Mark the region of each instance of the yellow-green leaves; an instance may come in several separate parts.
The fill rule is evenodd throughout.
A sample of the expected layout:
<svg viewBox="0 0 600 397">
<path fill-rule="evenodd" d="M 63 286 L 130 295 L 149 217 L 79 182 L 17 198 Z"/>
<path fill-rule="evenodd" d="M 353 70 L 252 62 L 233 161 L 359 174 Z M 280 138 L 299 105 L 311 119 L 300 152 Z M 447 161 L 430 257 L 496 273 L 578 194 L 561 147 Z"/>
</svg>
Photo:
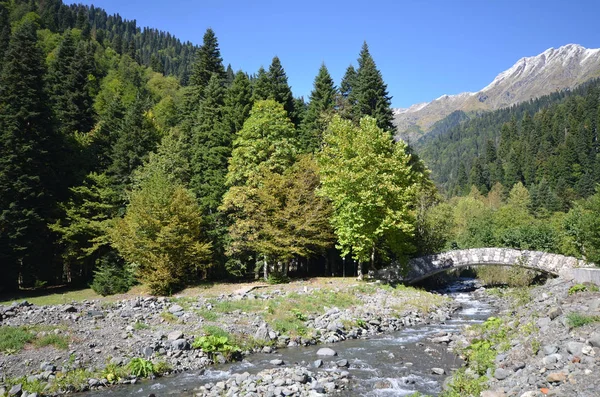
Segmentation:
<svg viewBox="0 0 600 397">
<path fill-rule="evenodd" d="M 414 214 L 413 207 L 419 178 L 415 177 L 409 163 L 410 157 L 406 152 L 406 145 L 401 141 L 395 144 L 389 134 L 377 126 L 375 119 L 368 117 L 362 118 L 359 126 L 335 116 L 324 136 L 325 146 L 319 158 L 322 186 L 320 192 L 332 201 L 333 207 L 332 224 L 338 239 L 338 243 L 343 255 L 351 253 L 354 258 L 362 262 L 367 262 L 374 252 L 385 246 L 397 254 L 407 254 L 410 249 L 410 239 L 414 232 Z"/>
<path fill-rule="evenodd" d="M 208 261 L 211 251 L 211 244 L 204 242 L 200 210 L 194 197 L 188 190 L 169 179 L 165 173 L 159 171 L 150 176 L 140 184 L 139 188 L 132 192 L 125 217 L 116 221 L 110 232 L 112 244 L 126 260 L 137 265 L 137 275 L 142 281 L 147 282 L 153 293 L 162 294 L 170 294 L 177 288 L 202 275 L 208 266 Z"/>
</svg>

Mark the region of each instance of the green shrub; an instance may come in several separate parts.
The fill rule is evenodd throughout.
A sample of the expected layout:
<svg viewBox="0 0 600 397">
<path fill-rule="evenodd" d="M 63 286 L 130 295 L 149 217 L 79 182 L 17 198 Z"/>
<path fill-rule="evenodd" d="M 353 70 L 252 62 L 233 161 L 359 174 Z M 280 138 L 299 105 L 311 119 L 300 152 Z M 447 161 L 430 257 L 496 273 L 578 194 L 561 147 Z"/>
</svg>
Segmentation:
<svg viewBox="0 0 600 397">
<path fill-rule="evenodd" d="M 133 375 L 137 377 L 146 378 L 155 373 L 155 369 L 152 362 L 143 358 L 134 358 L 128 363 L 127 367 L 131 373 Z"/>
<path fill-rule="evenodd" d="M 230 344 L 229 337 L 225 336 L 205 335 L 207 336 L 202 336 L 195 339 L 192 345 L 193 349 L 201 349 L 210 356 L 208 357 L 213 357 L 215 353 L 221 353 L 227 360 L 231 360 L 233 358 L 240 352 L 240 348 L 238 346 Z"/>
<path fill-rule="evenodd" d="M 127 371 L 124 367 L 114 364 L 108 363 L 104 369 L 101 373 L 101 376 L 106 379 L 111 383 L 118 382 L 124 378 L 128 375 Z"/>
<path fill-rule="evenodd" d="M 173 369 L 170 364 L 169 364 L 165 361 L 158 361 L 154 366 L 154 370 L 156 375 L 160 375 L 161 376 L 172 371 Z"/>
<path fill-rule="evenodd" d="M 205 334 L 214 336 L 218 337 L 222 337 L 231 338 L 231 337 L 230 333 L 221 328 L 217 326 L 209 325 L 207 325 L 202 328 Z"/>
<path fill-rule="evenodd" d="M 130 266 L 125 265 L 121 259 L 113 251 L 105 256 L 99 261 L 99 265 L 97 269 L 94 273 L 94 278 L 90 287 L 98 294 L 104 296 L 127 292 L 135 283 L 135 279 Z"/>
<path fill-rule="evenodd" d="M 580 313 L 572 312 L 567 315 L 567 321 L 570 327 L 575 328 L 584 326 L 588 324 L 594 323 L 600 321 L 600 316 L 595 316 L 585 315 Z"/>
<path fill-rule="evenodd" d="M 598 286 L 597 286 L 593 284 L 576 284 L 571 287 L 570 287 L 568 291 L 568 295 L 572 295 L 577 293 L 589 291 L 592 292 L 598 292 L 599 290 Z"/>
<path fill-rule="evenodd" d="M 287 276 L 281 273 L 277 272 L 273 272 L 268 275 L 267 282 L 272 285 L 281 284 L 286 284 L 290 282 L 290 278 Z"/>
<path fill-rule="evenodd" d="M 301 311 L 296 309 L 292 309 L 292 312 L 296 318 L 297 319 L 301 321 L 307 321 L 308 319 L 306 315 L 301 312 Z"/>
</svg>

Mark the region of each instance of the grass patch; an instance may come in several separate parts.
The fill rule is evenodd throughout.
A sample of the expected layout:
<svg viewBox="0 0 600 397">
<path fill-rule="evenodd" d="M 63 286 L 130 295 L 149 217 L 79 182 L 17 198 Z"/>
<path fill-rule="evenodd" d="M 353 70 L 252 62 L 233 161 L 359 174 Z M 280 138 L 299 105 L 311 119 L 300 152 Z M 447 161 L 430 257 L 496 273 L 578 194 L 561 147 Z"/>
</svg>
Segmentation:
<svg viewBox="0 0 600 397">
<path fill-rule="evenodd" d="M 207 310 L 203 309 L 204 310 L 195 310 L 195 313 L 200 317 L 207 321 L 214 321 L 218 320 L 219 316 L 219 315 L 211 310 Z"/>
<path fill-rule="evenodd" d="M 179 318 L 170 312 L 164 311 L 160 313 L 160 317 L 166 322 L 174 324 L 179 322 Z"/>
<path fill-rule="evenodd" d="M 68 349 L 69 343 L 69 339 L 63 335 L 49 334 L 36 339 L 33 344 L 37 347 L 54 346 L 55 348 L 64 350 Z"/>
<path fill-rule="evenodd" d="M 214 336 L 219 337 L 224 337 L 231 338 L 231 337 L 230 333 L 219 327 L 217 326 L 207 325 L 202 328 L 202 329 L 205 334 Z"/>
<path fill-rule="evenodd" d="M 592 316 L 574 312 L 567 314 L 567 321 L 570 327 L 575 328 L 581 327 L 593 323 L 600 322 L 600 316 Z"/>
<path fill-rule="evenodd" d="M 30 296 L 26 294 L 22 294 L 0 302 L 0 305 L 9 305 L 15 301 L 19 301 L 26 300 L 31 303 L 39 306 L 48 305 L 56 305 L 65 304 L 73 302 L 80 302 L 84 300 L 103 299 L 103 297 L 94 292 L 91 288 L 83 289 L 83 290 L 67 291 L 63 293 L 49 293 L 44 295 Z"/>
<path fill-rule="evenodd" d="M 21 350 L 28 343 L 34 340 L 35 336 L 30 330 L 24 327 L 2 326 L 0 329 L 0 351 L 9 354 L 13 354 Z"/>
<path fill-rule="evenodd" d="M 149 329 L 151 327 L 144 322 L 138 321 L 136 322 L 135 322 L 133 326 L 134 330 L 139 330 L 137 331 Z"/>
</svg>

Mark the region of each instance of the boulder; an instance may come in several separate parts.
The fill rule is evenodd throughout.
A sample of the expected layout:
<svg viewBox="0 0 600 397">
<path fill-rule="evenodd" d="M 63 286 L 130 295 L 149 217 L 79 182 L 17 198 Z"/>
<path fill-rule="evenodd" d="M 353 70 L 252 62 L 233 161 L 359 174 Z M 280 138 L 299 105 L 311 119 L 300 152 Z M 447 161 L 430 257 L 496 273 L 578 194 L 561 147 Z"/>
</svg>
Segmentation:
<svg viewBox="0 0 600 397">
<path fill-rule="evenodd" d="M 330 348 L 321 348 L 317 351 L 317 355 L 322 356 L 337 356 L 337 352 L 334 350 Z"/>
</svg>

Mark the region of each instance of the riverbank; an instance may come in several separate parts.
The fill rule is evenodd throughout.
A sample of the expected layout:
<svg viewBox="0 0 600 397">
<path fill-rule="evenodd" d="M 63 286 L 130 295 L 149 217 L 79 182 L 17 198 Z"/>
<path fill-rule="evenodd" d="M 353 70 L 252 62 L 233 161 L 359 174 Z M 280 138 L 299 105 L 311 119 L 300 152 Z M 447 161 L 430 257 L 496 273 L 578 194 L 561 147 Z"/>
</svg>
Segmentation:
<svg viewBox="0 0 600 397">
<path fill-rule="evenodd" d="M 142 296 L 115 301 L 105 300 L 86 301 L 47 306 L 38 306 L 23 302 L 0 307 L 1 330 L 15 333 L 13 346 L 3 346 L 0 355 L 0 371 L 3 381 L 0 394 L 24 390 L 41 394 L 58 394 L 71 391 L 103 388 L 115 383 L 136 383 L 142 375 L 196 370 L 258 352 L 268 353 L 284 347 L 330 343 L 371 336 L 400 329 L 407 326 L 445 321 L 457 307 L 449 298 L 403 286 L 395 288 L 372 283 L 361 283 L 348 279 L 314 279 L 277 286 L 266 286 L 262 284 L 226 285 L 187 291 L 173 298 Z M 141 363 L 152 363 L 145 374 L 134 368 Z M 347 378 L 340 374 L 333 384 L 339 389 Z"/>
<path fill-rule="evenodd" d="M 596 286 L 576 284 L 560 279 L 554 279 L 541 286 L 513 291 L 491 289 L 486 292 L 502 299 L 496 301 L 503 305 L 498 315 L 489 319 L 482 325 L 467 330 L 451 344 L 468 361 L 468 366 L 458 371 L 446 386 L 446 396 L 459 397 L 472 395 L 486 397 L 532 397 L 555 396 L 591 397 L 600 395 L 600 293 Z"/>
</svg>

